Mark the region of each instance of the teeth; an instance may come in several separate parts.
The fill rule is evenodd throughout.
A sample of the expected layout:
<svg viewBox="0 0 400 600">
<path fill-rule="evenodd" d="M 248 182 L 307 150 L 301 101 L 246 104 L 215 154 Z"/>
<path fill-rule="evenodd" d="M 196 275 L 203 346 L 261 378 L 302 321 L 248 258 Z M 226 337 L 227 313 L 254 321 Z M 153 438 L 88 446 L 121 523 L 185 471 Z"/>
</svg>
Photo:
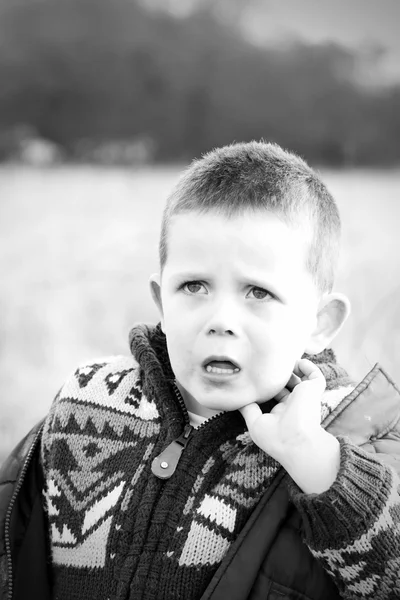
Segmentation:
<svg viewBox="0 0 400 600">
<path fill-rule="evenodd" d="M 240 369 L 239 368 L 229 369 L 225 369 L 214 367 L 210 365 L 209 365 L 206 367 L 206 371 L 210 373 L 229 374 L 237 372 L 239 372 Z"/>
</svg>

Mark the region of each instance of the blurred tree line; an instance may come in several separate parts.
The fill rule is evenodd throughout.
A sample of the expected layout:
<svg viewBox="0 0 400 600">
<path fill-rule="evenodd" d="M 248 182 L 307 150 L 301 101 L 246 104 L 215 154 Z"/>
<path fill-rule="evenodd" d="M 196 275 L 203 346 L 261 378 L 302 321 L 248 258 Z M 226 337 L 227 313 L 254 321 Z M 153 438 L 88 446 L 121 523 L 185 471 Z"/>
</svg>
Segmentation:
<svg viewBox="0 0 400 600">
<path fill-rule="evenodd" d="M 154 161 L 186 160 L 215 146 L 234 141 L 264 138 L 296 150 L 311 161 L 336 165 L 398 164 L 400 160 L 400 85 L 364 86 L 357 77 L 358 54 L 337 45 L 314 46 L 299 43 L 280 47 L 262 47 L 250 43 L 230 19 L 218 19 L 208 3 L 182 17 L 147 8 L 136 0 L 32 0 L 22 3 L 17 0 L 0 0 L 0 158 L 6 159 L 26 129 L 62 148 L 63 157 L 74 159 L 87 147 L 113 140 L 119 141 L 150 140 Z"/>
</svg>

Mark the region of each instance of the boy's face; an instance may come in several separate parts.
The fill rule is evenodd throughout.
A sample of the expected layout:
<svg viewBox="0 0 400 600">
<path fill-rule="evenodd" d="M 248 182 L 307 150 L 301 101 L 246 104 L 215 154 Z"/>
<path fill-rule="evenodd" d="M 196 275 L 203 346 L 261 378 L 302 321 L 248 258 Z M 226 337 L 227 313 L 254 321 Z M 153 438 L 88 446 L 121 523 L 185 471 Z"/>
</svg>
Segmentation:
<svg viewBox="0 0 400 600">
<path fill-rule="evenodd" d="M 309 339 L 316 326 L 319 294 L 306 267 L 306 258 L 309 241 L 309 227 L 290 227 L 272 212 L 249 213 L 229 219 L 215 214 L 188 213 L 175 216 L 170 225 L 168 239 L 168 258 L 163 272 L 160 289 L 153 283 L 153 293 L 162 315 L 162 326 L 166 336 L 171 364 L 188 409 L 207 417 L 214 411 L 237 409 L 254 401 L 260 403 L 273 398 L 288 382 L 296 362 L 306 350 Z"/>
</svg>

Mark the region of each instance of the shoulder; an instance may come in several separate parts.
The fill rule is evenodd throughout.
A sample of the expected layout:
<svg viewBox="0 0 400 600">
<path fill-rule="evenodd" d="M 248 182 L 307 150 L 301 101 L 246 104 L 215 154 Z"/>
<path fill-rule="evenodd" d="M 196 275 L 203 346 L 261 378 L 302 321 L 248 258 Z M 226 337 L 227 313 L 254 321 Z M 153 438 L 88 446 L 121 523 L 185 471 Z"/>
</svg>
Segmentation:
<svg viewBox="0 0 400 600">
<path fill-rule="evenodd" d="M 400 411 L 400 391 L 396 384 L 378 362 L 362 380 L 338 405 L 332 412 L 328 418 L 326 424 L 332 429 L 334 423 L 336 427 L 349 423 L 353 420 L 358 422 L 361 429 L 371 430 L 372 427 L 376 433 L 379 430 L 386 430 L 399 419 Z M 363 418 L 360 420 L 361 412 Z"/>
<path fill-rule="evenodd" d="M 132 357 L 122 356 L 115 356 L 95 359 L 78 366 L 67 379 L 57 396 L 57 402 L 67 399 L 74 400 L 78 402 L 93 403 L 97 405 L 123 408 L 126 404 L 126 398 L 133 389 L 141 392 L 140 380 L 141 376 L 139 364 Z"/>
<path fill-rule="evenodd" d="M 132 356 L 113 356 L 89 361 L 77 367 L 67 379 L 54 400 L 45 424 L 45 433 L 52 429 L 56 421 L 61 425 L 65 427 L 71 419 L 75 420 L 82 430 L 86 426 L 88 419 L 97 426 L 104 425 L 105 420 L 114 422 L 129 418 L 149 420 L 156 420 L 159 415 L 154 399 L 147 399 L 142 390 L 142 370 Z"/>
<path fill-rule="evenodd" d="M 133 357 L 116 356 L 92 360 L 77 367 L 67 379 L 55 398 L 45 421 L 41 443 L 42 465 L 47 469 L 59 460 L 64 460 L 66 447 L 77 447 L 95 441 L 101 440 L 101 444 L 121 444 L 122 439 L 131 439 L 135 432 L 143 436 L 154 435 L 160 429 L 160 414 L 154 398 L 147 398 L 142 389 L 142 370 Z"/>
<path fill-rule="evenodd" d="M 10 489 L 17 482 L 24 464 L 29 454 L 30 455 L 37 445 L 39 440 L 44 420 L 41 420 L 30 430 L 16 446 L 2 464 L 0 468 L 0 497 L 6 487 L 11 485 Z"/>
</svg>

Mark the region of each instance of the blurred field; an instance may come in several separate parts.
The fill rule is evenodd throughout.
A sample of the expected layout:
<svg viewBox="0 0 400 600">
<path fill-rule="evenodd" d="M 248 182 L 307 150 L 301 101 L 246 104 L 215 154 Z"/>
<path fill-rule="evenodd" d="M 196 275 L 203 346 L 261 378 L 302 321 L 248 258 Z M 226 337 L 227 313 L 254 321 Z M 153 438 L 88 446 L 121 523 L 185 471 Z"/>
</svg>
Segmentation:
<svg viewBox="0 0 400 600">
<path fill-rule="evenodd" d="M 178 176 L 179 168 L 165 168 L 132 170 L 88 168 L 31 169 L 24 167 L 2 167 L 0 171 L 0 380 L 2 392 L 0 402 L 0 462 L 19 439 L 48 409 L 53 397 L 68 374 L 79 362 L 95 357 L 128 352 L 127 337 L 129 329 L 136 321 L 156 321 L 157 316 L 147 286 L 148 275 L 157 269 L 157 245 L 161 212 L 166 195 Z M 339 204 L 343 220 L 343 248 L 340 273 L 336 289 L 349 295 L 353 308 L 352 315 L 334 345 L 341 362 L 355 378 L 361 377 L 378 361 L 400 382 L 400 323 L 400 171 L 347 171 L 324 173 L 325 179 Z"/>
</svg>

